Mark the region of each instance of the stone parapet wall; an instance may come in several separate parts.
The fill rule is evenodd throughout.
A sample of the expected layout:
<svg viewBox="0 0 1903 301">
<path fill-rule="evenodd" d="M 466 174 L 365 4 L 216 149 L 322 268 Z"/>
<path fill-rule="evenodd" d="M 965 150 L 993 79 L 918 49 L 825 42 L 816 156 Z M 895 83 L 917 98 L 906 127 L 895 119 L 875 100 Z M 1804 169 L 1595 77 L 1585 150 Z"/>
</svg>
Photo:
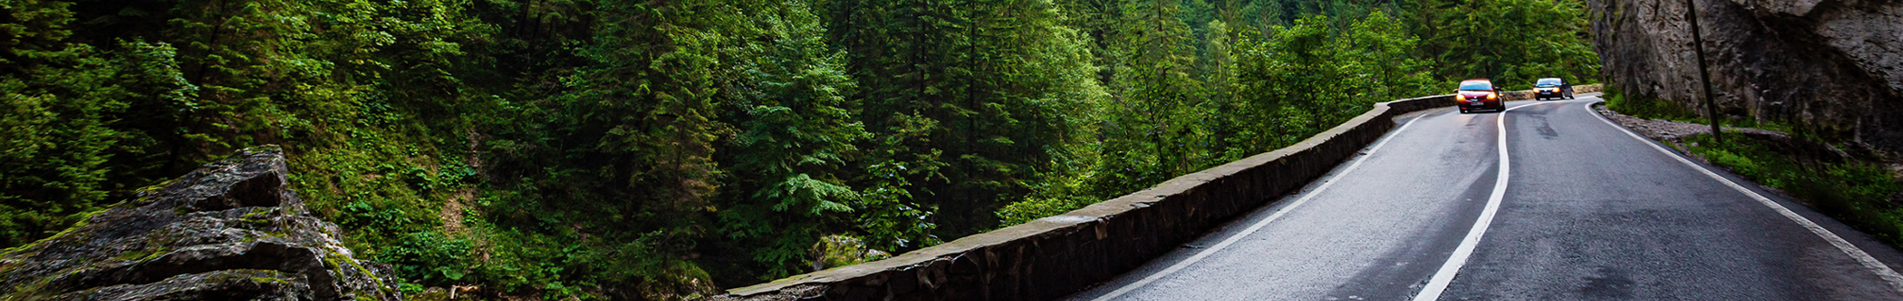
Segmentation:
<svg viewBox="0 0 1903 301">
<path fill-rule="evenodd" d="M 1378 103 L 1371 110 L 1339 126 L 1297 144 L 1166 181 L 1154 187 L 1063 214 L 967 237 L 882 260 L 826 270 L 736 289 L 703 300 L 1047 300 L 1062 297 L 1127 272 L 1194 239 L 1244 213 L 1268 204 L 1324 175 L 1396 126 L 1394 118 L 1404 113 L 1453 105 L 1451 94 Z"/>
</svg>

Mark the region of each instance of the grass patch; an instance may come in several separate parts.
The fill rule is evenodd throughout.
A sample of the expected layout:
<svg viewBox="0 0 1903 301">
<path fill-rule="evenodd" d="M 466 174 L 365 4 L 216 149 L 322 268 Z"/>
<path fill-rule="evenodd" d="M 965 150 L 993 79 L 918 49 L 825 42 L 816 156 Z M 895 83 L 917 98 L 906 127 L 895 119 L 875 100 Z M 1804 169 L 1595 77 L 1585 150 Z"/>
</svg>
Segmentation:
<svg viewBox="0 0 1903 301">
<path fill-rule="evenodd" d="M 1641 95 L 1633 95 L 1625 93 L 1618 86 L 1607 84 L 1602 87 L 1602 96 L 1608 109 L 1627 115 L 1647 119 L 1662 119 L 1674 121 L 1704 123 L 1703 118 L 1691 110 L 1683 107 L 1669 100 Z"/>
<path fill-rule="evenodd" d="M 1623 93 L 1618 87 L 1608 84 L 1602 87 L 1602 96 L 1608 109 L 1630 116 L 1646 119 L 1658 119 L 1689 123 L 1704 124 L 1709 124 L 1706 118 L 1699 114 L 1696 108 L 1686 108 L 1670 100 L 1641 95 L 1630 95 Z M 1720 126 L 1739 128 L 1754 128 L 1789 133 L 1800 133 L 1799 129 L 1785 124 L 1768 121 L 1759 121 L 1753 118 L 1739 118 L 1732 116 L 1722 122 Z"/>
<path fill-rule="evenodd" d="M 1829 160 L 1790 152 L 1788 147 L 1776 147 L 1780 142 L 1744 135 L 1729 133 L 1723 143 L 1715 142 L 1708 133 L 1683 138 L 1684 145 L 1689 146 L 1689 153 L 1704 157 L 1713 164 L 1725 167 L 1755 182 L 1784 191 L 1810 204 L 1815 209 L 1894 246 L 1903 246 L 1903 211 L 1888 198 L 1903 189 L 1899 182 L 1885 166 L 1853 160 Z"/>
</svg>

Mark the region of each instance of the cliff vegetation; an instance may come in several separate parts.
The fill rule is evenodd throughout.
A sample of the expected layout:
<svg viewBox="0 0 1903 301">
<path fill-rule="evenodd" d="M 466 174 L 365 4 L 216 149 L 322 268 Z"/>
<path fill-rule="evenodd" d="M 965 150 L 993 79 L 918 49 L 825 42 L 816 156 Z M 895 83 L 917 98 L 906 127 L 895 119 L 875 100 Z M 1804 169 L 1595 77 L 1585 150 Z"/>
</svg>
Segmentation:
<svg viewBox="0 0 1903 301">
<path fill-rule="evenodd" d="M 340 239 L 359 259 L 390 264 L 406 296 L 435 299 L 447 293 L 490 298 L 681 300 L 770 279 L 902 253 L 977 232 L 1054 214 L 1144 188 L 1174 176 L 1294 143 L 1361 113 L 1373 102 L 1451 91 L 1454 80 L 1483 77 L 1520 89 L 1540 76 L 1594 82 L 1600 61 L 1586 43 L 1584 5 L 1573 0 L 1186 0 L 816 0 L 606 1 L 584 0 L 11 0 L 0 3 L 0 160 L 0 247 L 17 247 L 52 236 L 149 187 L 247 147 L 281 144 L 289 183 L 313 217 L 338 224 Z"/>
</svg>

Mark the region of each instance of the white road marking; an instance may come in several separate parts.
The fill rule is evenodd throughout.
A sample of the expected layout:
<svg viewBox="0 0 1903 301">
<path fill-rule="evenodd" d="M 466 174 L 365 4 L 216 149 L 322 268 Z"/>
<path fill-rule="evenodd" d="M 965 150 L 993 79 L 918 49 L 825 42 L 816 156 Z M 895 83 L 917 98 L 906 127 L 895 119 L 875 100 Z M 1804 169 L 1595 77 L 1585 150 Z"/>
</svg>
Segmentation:
<svg viewBox="0 0 1903 301">
<path fill-rule="evenodd" d="M 1690 167 L 1752 198 L 1824 239 L 1890 284 L 1894 290 L 1903 293 L 1903 276 L 1888 266 L 1854 245 L 1808 219 L 1781 205 L 1765 197 L 1688 160 L 1675 152 L 1667 150 L 1654 141 L 1644 138 L 1629 130 L 1610 121 L 1590 107 L 1597 102 L 1589 102 L 1583 107 L 1603 122 L 1615 128 Z"/>
<path fill-rule="evenodd" d="M 1253 224 L 1249 227 L 1202 251 L 1161 271 L 1152 274 L 1142 279 L 1124 286 L 1107 294 L 1091 299 L 1095 301 L 1104 301 L 1111 300 L 1153 282 L 1193 264 L 1257 231 L 1295 208 L 1299 207 L 1338 181 L 1328 180 L 1291 204 L 1279 210 L 1270 216 Z M 1377 143 L 1345 169 L 1336 175 L 1336 180 L 1344 176 L 1356 169 L 1389 141 L 1397 137 L 1417 120 L 1425 116 L 1417 116 L 1408 121 Z"/>
<path fill-rule="evenodd" d="M 1498 114 L 1497 125 L 1499 160 L 1496 182 L 1486 205 L 1474 225 L 1450 257 L 1416 296 L 1413 301 L 1436 301 L 1455 277 L 1462 266 L 1466 263 L 1493 220 L 1506 191 L 1509 177 L 1510 166 L 1504 122 L 1507 113 L 1514 109 L 1547 103 L 1534 103 L 1517 106 L 1503 110 Z"/>
</svg>

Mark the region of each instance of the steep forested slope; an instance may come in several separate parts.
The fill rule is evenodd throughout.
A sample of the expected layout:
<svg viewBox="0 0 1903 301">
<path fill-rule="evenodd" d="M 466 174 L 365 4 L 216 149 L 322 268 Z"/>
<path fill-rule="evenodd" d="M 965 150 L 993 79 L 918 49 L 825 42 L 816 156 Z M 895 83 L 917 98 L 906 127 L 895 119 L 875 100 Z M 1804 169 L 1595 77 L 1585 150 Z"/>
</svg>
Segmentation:
<svg viewBox="0 0 1903 301">
<path fill-rule="evenodd" d="M 0 56 L 0 246 L 17 246 L 61 231 L 89 212 L 243 147 L 278 143 L 290 156 L 291 181 L 315 215 L 343 226 L 348 244 L 364 258 L 393 264 L 411 288 L 463 286 L 484 297 L 675 299 L 748 283 L 894 254 L 1128 193 L 1181 174 L 1290 144 L 1360 113 L 1369 103 L 1447 90 L 1446 81 L 1486 76 L 1511 84 L 1549 75 L 1590 82 L 1598 64 L 1582 42 L 1579 3 L 1548 0 L 1293 1 L 993 0 L 594 1 L 590 0 L 245 0 L 77 1 L 11 0 L 0 4 L 6 50 Z"/>
</svg>

